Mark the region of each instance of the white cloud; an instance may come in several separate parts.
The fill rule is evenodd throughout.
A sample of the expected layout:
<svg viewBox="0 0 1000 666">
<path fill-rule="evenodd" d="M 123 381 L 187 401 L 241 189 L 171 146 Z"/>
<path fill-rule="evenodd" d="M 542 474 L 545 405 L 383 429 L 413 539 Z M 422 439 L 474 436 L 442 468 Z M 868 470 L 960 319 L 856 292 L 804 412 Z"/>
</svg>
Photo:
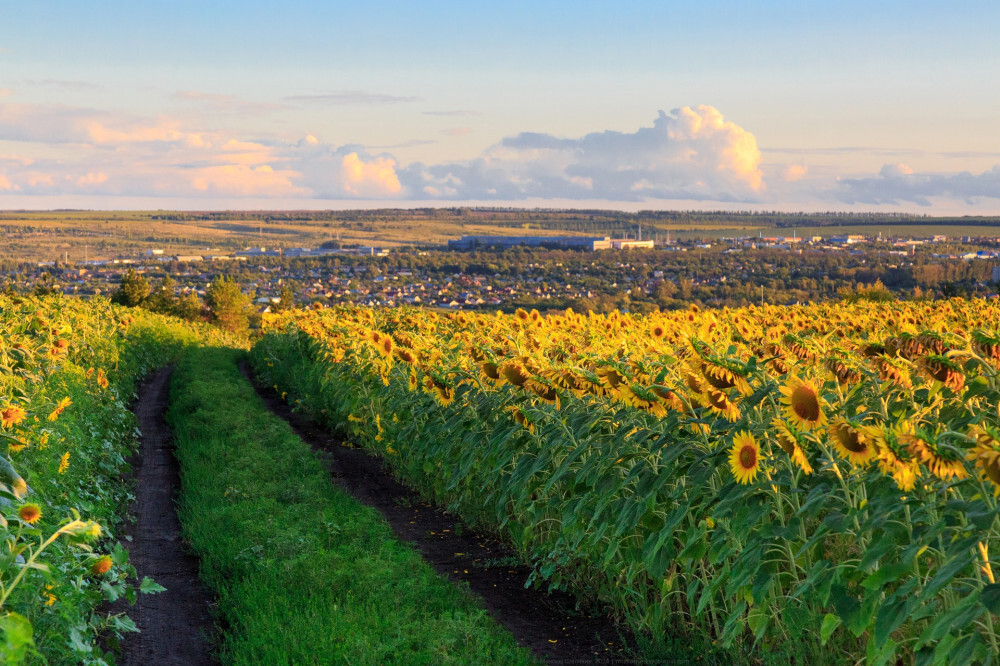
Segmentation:
<svg viewBox="0 0 1000 666">
<path fill-rule="evenodd" d="M 97 186 L 107 182 L 108 176 L 102 172 L 88 172 L 88 173 L 76 179 L 76 186 L 80 188 L 88 188 Z"/>
<path fill-rule="evenodd" d="M 552 198 L 600 198 L 613 200 L 680 199 L 735 201 L 760 201 L 764 186 L 760 155 L 754 135 L 728 120 L 715 108 L 708 106 L 676 108 L 669 114 L 661 112 L 652 125 L 629 133 L 607 131 L 590 134 L 578 139 L 558 138 L 549 134 L 523 133 L 503 140 L 479 159 L 470 162 L 430 166 L 412 165 L 402 172 L 401 181 L 415 192 L 444 189 L 442 185 L 455 191 L 454 198 L 514 200 L 533 197 Z"/>
<path fill-rule="evenodd" d="M 852 204 L 897 204 L 908 202 L 923 206 L 932 206 L 931 198 L 944 198 L 964 201 L 971 204 L 982 198 L 1000 199 L 1000 165 L 979 174 L 965 172 L 954 174 L 939 174 L 917 173 L 905 164 L 886 164 L 875 177 L 839 178 L 835 195 L 842 202 Z"/>
<path fill-rule="evenodd" d="M 402 189 L 400 182 L 395 170 L 396 162 L 390 158 L 380 157 L 374 158 L 366 162 L 360 158 L 357 152 L 352 152 L 344 156 L 341 163 L 340 176 L 344 192 L 352 197 L 376 198 L 398 195 Z"/>
<path fill-rule="evenodd" d="M 0 173 L 0 191 L 15 191 L 20 189 L 19 186 L 15 185 L 9 180 L 5 174 Z"/>
<path fill-rule="evenodd" d="M 808 173 L 808 166 L 801 164 L 793 164 L 785 168 L 782 173 L 783 180 L 787 182 L 793 182 L 803 179 Z"/>
</svg>

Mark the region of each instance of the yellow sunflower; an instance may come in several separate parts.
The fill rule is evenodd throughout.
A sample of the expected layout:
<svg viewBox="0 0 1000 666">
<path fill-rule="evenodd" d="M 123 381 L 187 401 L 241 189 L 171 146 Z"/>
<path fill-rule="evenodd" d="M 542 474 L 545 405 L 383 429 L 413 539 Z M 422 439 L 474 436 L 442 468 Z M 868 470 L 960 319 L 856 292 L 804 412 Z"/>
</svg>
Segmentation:
<svg viewBox="0 0 1000 666">
<path fill-rule="evenodd" d="M 808 431 L 821 426 L 827 421 L 823 411 L 823 401 L 814 384 L 810 381 L 791 375 L 785 385 L 779 388 L 782 394 L 780 401 L 783 406 L 786 417 L 797 428 Z"/>
<path fill-rule="evenodd" d="M 737 481 L 741 484 L 748 484 L 754 481 L 760 468 L 760 448 L 753 435 L 746 431 L 740 431 L 735 435 L 729 457 L 730 468 Z"/>
<path fill-rule="evenodd" d="M 900 435 L 900 441 L 907 445 L 910 454 L 927 468 L 930 472 L 943 481 L 948 481 L 953 478 L 962 479 L 969 476 L 962 460 L 947 449 L 938 446 L 933 435 L 929 433 L 920 431 L 911 435 Z"/>
<path fill-rule="evenodd" d="M 802 470 L 804 474 L 809 475 L 814 471 L 807 458 L 804 451 L 799 443 L 797 435 L 780 419 L 774 419 L 771 424 L 774 429 L 775 440 L 778 444 L 789 456 L 796 465 Z"/>
<path fill-rule="evenodd" d="M 986 426 L 974 426 L 970 429 L 969 436 L 975 440 L 976 444 L 968 455 L 968 459 L 973 460 L 979 472 L 994 484 L 994 495 L 1000 495 L 1000 432 Z"/>
<path fill-rule="evenodd" d="M 854 465 L 863 465 L 870 461 L 876 454 L 876 448 L 873 441 L 863 429 L 857 424 L 838 416 L 827 428 L 830 440 L 840 455 Z"/>
<path fill-rule="evenodd" d="M 729 398 L 724 392 L 713 389 L 709 389 L 705 395 L 705 401 L 707 405 L 714 413 L 718 414 L 730 422 L 736 422 L 740 417 L 740 411 L 738 406 L 733 402 Z"/>
</svg>

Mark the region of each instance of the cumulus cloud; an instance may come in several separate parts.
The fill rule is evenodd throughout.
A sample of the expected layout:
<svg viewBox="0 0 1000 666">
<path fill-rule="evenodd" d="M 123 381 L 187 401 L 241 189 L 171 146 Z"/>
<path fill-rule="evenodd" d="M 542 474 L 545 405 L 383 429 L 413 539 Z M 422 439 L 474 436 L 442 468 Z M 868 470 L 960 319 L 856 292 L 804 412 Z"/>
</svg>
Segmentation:
<svg viewBox="0 0 1000 666">
<path fill-rule="evenodd" d="M 290 170 L 277 171 L 268 165 L 251 166 L 244 164 L 226 164 L 200 168 L 193 171 L 191 183 L 195 190 L 233 196 L 267 196 L 282 197 L 307 195 L 308 191 L 296 185 L 293 181 L 299 174 Z"/>
<path fill-rule="evenodd" d="M 19 189 L 19 187 L 15 185 L 9 180 L 5 174 L 0 173 L 0 191 L 15 191 Z"/>
<path fill-rule="evenodd" d="M 341 180 L 345 193 L 352 196 L 359 197 L 375 198 L 398 195 L 402 188 L 395 170 L 396 162 L 392 158 L 378 157 L 366 162 L 359 157 L 358 153 L 353 152 L 344 156 L 341 163 L 340 174 Z"/>
<path fill-rule="evenodd" d="M 954 174 L 939 174 L 917 173 L 905 164 L 885 164 L 876 177 L 838 179 L 836 195 L 839 200 L 846 203 L 877 204 L 896 204 L 907 202 L 930 207 L 932 198 L 947 198 L 963 200 L 968 203 L 975 203 L 982 198 L 1000 198 L 1000 165 L 979 174 L 965 172 Z"/>
<path fill-rule="evenodd" d="M 803 179 L 808 173 L 808 165 L 794 164 L 785 168 L 782 173 L 783 180 L 787 182 L 793 182 Z"/>
<path fill-rule="evenodd" d="M 90 109 L 24 104 L 0 104 L 0 139 L 40 144 L 33 164 L 0 163 L 9 188 L 31 194 L 80 192 L 146 196 L 207 196 L 308 197 L 338 199 L 383 199 L 518 200 L 533 198 L 633 201 L 668 199 L 751 202 L 763 200 L 766 191 L 760 153 L 754 136 L 710 106 L 684 107 L 657 116 L 650 125 L 630 132 L 601 131 L 574 138 L 527 132 L 505 138 L 474 160 L 427 165 L 420 163 L 402 164 L 386 149 L 423 144 L 424 140 L 384 147 L 325 143 L 312 134 L 286 140 L 241 136 L 222 130 L 206 130 L 170 117 L 141 118 Z M 332 93 L 335 103 L 393 103 L 370 93 Z M 194 103 L 226 104 L 231 98 L 187 91 L 178 97 Z M 773 173 L 776 185 L 805 175 L 805 166 L 799 172 Z M 458 137 L 471 131 L 463 126 L 440 130 Z M 444 117 L 460 113 L 430 112 Z"/>
<path fill-rule="evenodd" d="M 764 188 L 760 153 L 754 135 L 730 121 L 726 121 L 718 110 L 710 106 L 676 108 L 668 114 L 661 111 L 651 127 L 643 127 L 631 133 L 612 131 L 596 132 L 574 140 L 546 134 L 527 132 L 505 139 L 479 159 L 470 162 L 430 166 L 412 165 L 403 171 L 403 185 L 428 197 L 483 199 L 562 198 L 600 198 L 614 200 L 683 199 L 733 201 L 758 201 Z"/>
<path fill-rule="evenodd" d="M 88 172 L 88 173 L 76 179 L 76 184 L 80 189 L 98 186 L 108 181 L 108 176 L 102 172 Z"/>
</svg>

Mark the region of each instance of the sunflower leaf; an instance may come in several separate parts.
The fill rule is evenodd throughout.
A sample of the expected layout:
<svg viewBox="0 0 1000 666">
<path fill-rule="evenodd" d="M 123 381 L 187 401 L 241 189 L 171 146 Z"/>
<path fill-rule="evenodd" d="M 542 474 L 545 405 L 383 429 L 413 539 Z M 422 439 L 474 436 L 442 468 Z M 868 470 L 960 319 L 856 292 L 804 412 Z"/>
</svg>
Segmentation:
<svg viewBox="0 0 1000 666">
<path fill-rule="evenodd" d="M 1000 616 L 1000 584 L 994 583 L 984 587 L 979 596 L 980 601 L 992 614 Z"/>
<path fill-rule="evenodd" d="M 827 642 L 836 629 L 841 625 L 841 618 L 834 614 L 826 614 L 822 622 L 820 636 L 822 645 L 826 645 Z"/>
</svg>

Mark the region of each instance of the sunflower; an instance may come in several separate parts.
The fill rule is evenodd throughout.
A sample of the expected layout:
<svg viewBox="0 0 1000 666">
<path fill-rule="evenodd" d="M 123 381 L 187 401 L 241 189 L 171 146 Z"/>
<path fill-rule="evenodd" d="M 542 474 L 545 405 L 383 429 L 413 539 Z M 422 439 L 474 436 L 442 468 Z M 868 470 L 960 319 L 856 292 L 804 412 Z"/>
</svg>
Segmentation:
<svg viewBox="0 0 1000 666">
<path fill-rule="evenodd" d="M 435 396 L 442 406 L 446 406 L 450 404 L 454 401 L 454 389 L 451 387 L 444 386 L 446 387 L 436 387 Z"/>
<path fill-rule="evenodd" d="M 943 481 L 948 481 L 953 478 L 962 479 L 969 476 L 961 458 L 947 448 L 943 448 L 938 445 L 934 434 L 919 430 L 913 434 L 901 434 L 899 438 L 908 448 L 909 453 L 927 468 L 930 472 Z"/>
<path fill-rule="evenodd" d="M 904 423 L 893 427 L 877 426 L 868 426 L 863 429 L 876 441 L 876 459 L 883 474 L 893 478 L 900 490 L 907 492 L 913 489 L 920 474 L 918 461 L 905 455 L 906 450 L 903 446 L 903 442 L 909 439 L 909 435 L 913 434 L 911 425 Z"/>
<path fill-rule="evenodd" d="M 907 389 L 912 388 L 912 381 L 908 371 L 904 365 L 906 362 L 901 359 L 892 359 L 887 356 L 882 356 L 872 359 L 872 363 L 879 376 L 882 381 L 890 382 L 903 389 Z"/>
<path fill-rule="evenodd" d="M 874 443 L 859 425 L 838 416 L 827 428 L 830 440 L 840 455 L 854 465 L 863 465 L 870 461 L 876 453 Z"/>
<path fill-rule="evenodd" d="M 773 419 L 772 426 L 775 430 L 774 436 L 777 443 L 789 456 L 796 465 L 802 470 L 804 474 L 809 475 L 814 471 L 809 462 L 799 442 L 797 435 L 780 419 Z"/>
<path fill-rule="evenodd" d="M 664 338 L 666 334 L 666 329 L 663 325 L 659 323 L 654 323 L 650 329 L 650 333 L 653 338 L 658 340 Z"/>
<path fill-rule="evenodd" d="M 111 569 L 112 563 L 112 558 L 108 555 L 102 555 L 93 562 L 90 569 L 92 574 L 99 576 L 105 574 Z"/>
<path fill-rule="evenodd" d="M 721 390 L 732 388 L 736 388 L 741 394 L 747 395 L 751 392 L 749 384 L 745 378 L 731 369 L 715 363 L 703 362 L 701 365 L 701 372 L 705 379 L 714 387 Z"/>
<path fill-rule="evenodd" d="M 0 424 L 4 428 L 10 428 L 20 423 L 26 418 L 27 414 L 25 410 L 19 406 L 13 405 L 8 405 L 0 411 Z"/>
<path fill-rule="evenodd" d="M 937 355 L 927 355 L 919 359 L 918 363 L 922 370 L 931 378 L 942 383 L 951 389 L 956 392 L 960 391 L 964 385 L 965 379 L 962 368 L 945 356 Z"/>
<path fill-rule="evenodd" d="M 813 383 L 795 376 L 791 376 L 785 385 L 779 388 L 783 396 L 780 401 L 784 408 L 785 413 L 790 422 L 798 428 L 808 431 L 823 425 L 826 420 L 823 410 L 823 401 Z"/>
<path fill-rule="evenodd" d="M 534 433 L 534 425 L 518 407 L 514 406 L 506 409 L 511 412 L 514 419 L 517 423 L 526 429 L 531 433 Z"/>
<path fill-rule="evenodd" d="M 484 361 L 479 364 L 481 376 L 485 383 L 494 386 L 499 386 L 503 382 L 499 367 L 494 363 L 488 361 Z"/>
<path fill-rule="evenodd" d="M 522 364 L 515 362 L 511 362 L 504 365 L 501 370 L 505 380 L 511 384 L 519 387 L 523 386 L 526 381 L 531 378 L 531 374 Z"/>
<path fill-rule="evenodd" d="M 560 403 L 558 394 L 555 388 L 536 379 L 532 378 L 526 382 L 524 388 L 528 389 L 545 402 L 555 405 L 558 410 Z"/>
<path fill-rule="evenodd" d="M 760 448 L 753 435 L 746 431 L 740 431 L 735 435 L 729 457 L 730 468 L 737 481 L 741 484 L 749 484 L 755 479 L 760 467 Z"/>
<path fill-rule="evenodd" d="M 412 350 L 400 347 L 397 347 L 394 351 L 396 358 L 405 363 L 412 365 L 417 362 L 418 358 L 417 354 Z"/>
<path fill-rule="evenodd" d="M 31 503 L 26 503 L 19 508 L 18 513 L 19 518 L 26 523 L 33 524 L 37 522 L 42 516 L 41 508 L 37 504 Z"/>
<path fill-rule="evenodd" d="M 47 418 L 50 422 L 55 421 L 58 417 L 72 402 L 69 397 L 65 397 L 60 400 L 53 411 L 49 414 Z"/>
<path fill-rule="evenodd" d="M 969 436 L 975 440 L 976 444 L 968 455 L 968 459 L 974 460 L 977 469 L 994 484 L 994 495 L 1000 494 L 1000 432 L 988 426 L 983 425 L 970 428 Z"/>
<path fill-rule="evenodd" d="M 654 386 L 650 389 L 658 398 L 664 402 L 667 407 L 677 412 L 682 412 L 686 411 L 686 407 L 684 403 L 675 392 L 660 386 Z"/>
<path fill-rule="evenodd" d="M 740 411 L 738 407 L 724 392 L 714 389 L 708 389 L 705 395 L 705 400 L 707 405 L 714 413 L 718 414 L 727 420 L 733 422 L 737 421 L 740 417 Z"/>
</svg>

